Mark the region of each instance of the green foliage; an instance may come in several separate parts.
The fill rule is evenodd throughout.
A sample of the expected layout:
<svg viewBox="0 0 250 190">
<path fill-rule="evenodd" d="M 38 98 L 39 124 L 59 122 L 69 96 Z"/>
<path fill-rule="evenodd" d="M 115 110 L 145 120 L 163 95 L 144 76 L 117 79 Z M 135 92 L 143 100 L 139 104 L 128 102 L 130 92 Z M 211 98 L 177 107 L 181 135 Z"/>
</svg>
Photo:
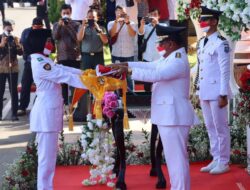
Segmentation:
<svg viewBox="0 0 250 190">
<path fill-rule="evenodd" d="M 49 10 L 48 14 L 50 22 L 54 23 L 58 21 L 60 17 L 60 9 L 62 5 L 65 2 L 62 0 L 49 0 Z"/>
</svg>

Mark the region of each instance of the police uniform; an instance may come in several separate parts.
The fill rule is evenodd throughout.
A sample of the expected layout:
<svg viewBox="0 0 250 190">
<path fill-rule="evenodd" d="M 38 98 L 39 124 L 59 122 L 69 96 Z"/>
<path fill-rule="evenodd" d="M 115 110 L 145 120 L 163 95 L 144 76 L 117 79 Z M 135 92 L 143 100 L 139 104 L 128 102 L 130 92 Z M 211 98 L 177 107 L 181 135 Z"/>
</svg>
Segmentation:
<svg viewBox="0 0 250 190">
<path fill-rule="evenodd" d="M 51 59 L 41 54 L 36 53 L 31 55 L 31 62 L 33 78 L 37 88 L 36 93 L 37 97 L 34 105 L 31 111 L 30 118 L 30 127 L 31 131 L 36 132 L 37 135 L 36 139 L 38 144 L 38 171 L 37 186 L 38 190 L 53 190 L 53 180 L 56 162 L 58 141 L 58 133 L 62 130 L 63 126 L 63 100 L 61 92 L 61 83 L 66 83 L 77 88 L 86 88 L 82 83 L 80 77 L 82 71 L 77 69 L 60 65 L 55 64 Z"/>
<path fill-rule="evenodd" d="M 230 50 L 229 45 L 226 39 L 217 32 L 214 33 L 205 38 L 204 36 L 199 42 L 197 48 L 197 53 L 199 64 L 199 72 L 198 83 L 199 89 L 198 93 L 202 109 L 204 119 L 208 133 L 209 138 L 210 142 L 210 151 L 213 157 L 213 160 L 208 166 L 201 169 L 202 172 L 209 172 L 213 174 L 221 173 L 224 169 L 229 170 L 223 167 L 227 166 L 230 158 L 230 130 L 228 126 L 228 110 L 227 106 L 220 108 L 219 105 L 219 96 L 231 97 L 231 91 L 229 86 L 230 72 Z M 205 39 L 207 41 L 205 44 Z"/>
<path fill-rule="evenodd" d="M 173 52 L 166 58 L 162 57 L 158 60 L 153 62 L 128 62 L 129 67 L 132 71 L 132 79 L 138 81 L 153 82 L 151 106 L 151 117 L 152 123 L 155 123 L 158 127 L 159 133 L 162 140 L 164 151 L 166 161 L 170 177 L 171 186 L 171 190 L 189 190 L 190 188 L 189 159 L 188 161 L 187 145 L 190 126 L 197 123 L 197 118 L 194 112 L 194 110 L 189 99 L 190 75 L 190 70 L 186 52 L 184 47 L 183 47 Z M 157 25 L 156 29 L 157 35 L 166 35 L 179 32 L 177 28 L 171 30 L 171 27 L 159 26 Z"/>
</svg>

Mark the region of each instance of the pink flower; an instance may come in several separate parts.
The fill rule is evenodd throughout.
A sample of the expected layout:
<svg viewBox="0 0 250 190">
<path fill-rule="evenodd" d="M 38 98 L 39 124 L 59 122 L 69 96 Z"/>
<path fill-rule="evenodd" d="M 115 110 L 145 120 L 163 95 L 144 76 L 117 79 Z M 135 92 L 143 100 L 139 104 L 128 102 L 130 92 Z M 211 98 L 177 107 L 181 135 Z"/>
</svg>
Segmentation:
<svg viewBox="0 0 250 190">
<path fill-rule="evenodd" d="M 116 113 L 111 110 L 110 110 L 105 114 L 108 118 L 112 118 L 115 114 Z"/>
<path fill-rule="evenodd" d="M 108 106 L 111 108 L 117 108 L 118 106 L 118 102 L 116 101 L 113 101 L 109 102 Z"/>
<path fill-rule="evenodd" d="M 106 116 L 106 114 L 109 110 L 109 108 L 105 106 L 104 105 L 103 112 L 105 114 Z"/>
</svg>

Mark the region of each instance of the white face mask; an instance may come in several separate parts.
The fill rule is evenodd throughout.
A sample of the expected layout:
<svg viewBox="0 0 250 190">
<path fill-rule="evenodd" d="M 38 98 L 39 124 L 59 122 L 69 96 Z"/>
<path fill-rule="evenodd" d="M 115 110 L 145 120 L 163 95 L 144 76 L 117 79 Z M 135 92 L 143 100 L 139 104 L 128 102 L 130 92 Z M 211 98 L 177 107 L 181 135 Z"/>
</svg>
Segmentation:
<svg viewBox="0 0 250 190">
<path fill-rule="evenodd" d="M 69 19 L 70 17 L 70 15 L 66 14 L 65 15 L 64 14 L 62 18 L 65 19 Z"/>
<path fill-rule="evenodd" d="M 45 55 L 50 55 L 52 51 L 46 48 L 44 48 L 43 53 Z"/>
<path fill-rule="evenodd" d="M 160 56 L 164 56 L 166 54 L 166 50 L 163 48 L 159 46 L 156 47 Z"/>
<path fill-rule="evenodd" d="M 209 26 L 201 28 L 202 32 L 208 33 L 207 32 L 209 31 L 210 27 L 211 26 Z"/>
<path fill-rule="evenodd" d="M 11 36 L 11 31 L 9 31 L 5 30 L 4 33 L 6 36 Z"/>
</svg>

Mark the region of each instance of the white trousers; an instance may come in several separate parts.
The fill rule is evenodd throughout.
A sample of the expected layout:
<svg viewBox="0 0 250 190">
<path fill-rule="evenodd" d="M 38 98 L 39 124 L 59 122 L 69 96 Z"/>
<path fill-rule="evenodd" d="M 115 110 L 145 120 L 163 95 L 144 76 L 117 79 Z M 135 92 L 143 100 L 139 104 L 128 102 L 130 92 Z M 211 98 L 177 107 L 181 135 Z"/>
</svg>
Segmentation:
<svg viewBox="0 0 250 190">
<path fill-rule="evenodd" d="M 38 144 L 38 168 L 37 185 L 37 189 L 40 190 L 53 190 L 53 180 L 55 172 L 56 160 L 57 156 L 58 144 L 58 133 L 56 132 L 39 132 L 38 134 L 37 132 L 36 140 Z"/>
<path fill-rule="evenodd" d="M 220 163 L 224 164 L 228 164 L 230 157 L 230 129 L 228 126 L 228 115 L 227 106 L 223 108 L 219 108 L 218 103 L 218 101 L 211 101 L 205 100 L 207 101 L 201 101 L 201 104 L 203 115 L 208 133 L 209 138 L 210 142 L 210 150 L 212 157 L 213 155 L 213 160 L 217 160 Z"/>
<path fill-rule="evenodd" d="M 162 141 L 164 152 L 166 162 L 170 178 L 171 188 L 171 190 L 190 190 L 190 179 L 189 162 L 187 150 L 187 145 L 190 126 L 158 126 L 159 133 Z"/>
</svg>

